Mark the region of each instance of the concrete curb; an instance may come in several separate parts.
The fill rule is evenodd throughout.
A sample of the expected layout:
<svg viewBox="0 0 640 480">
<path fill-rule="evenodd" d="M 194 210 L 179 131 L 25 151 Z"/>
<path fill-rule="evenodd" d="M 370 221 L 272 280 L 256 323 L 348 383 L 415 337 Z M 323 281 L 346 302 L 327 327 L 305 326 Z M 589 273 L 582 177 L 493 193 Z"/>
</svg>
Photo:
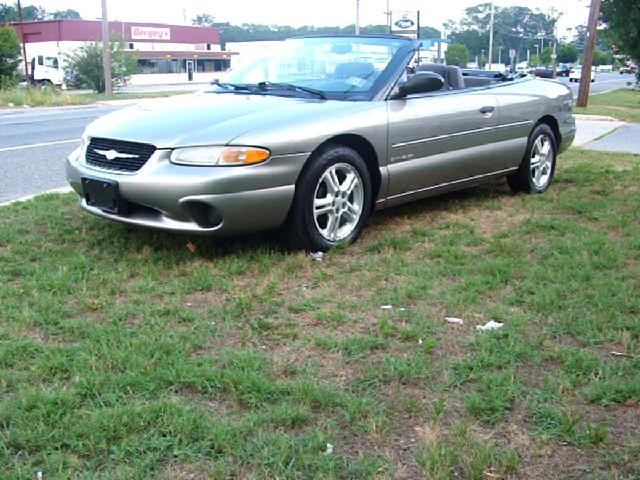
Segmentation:
<svg viewBox="0 0 640 480">
<path fill-rule="evenodd" d="M 578 114 L 574 114 L 576 121 L 592 121 L 615 122 L 620 122 L 621 120 L 608 116 L 594 115 Z"/>
<path fill-rule="evenodd" d="M 15 203 L 27 201 L 32 199 L 41 195 L 56 193 L 69 193 L 74 190 L 70 187 L 63 187 L 61 188 L 53 189 L 41 192 L 23 197 L 1 203 L 0 202 L 0 207 L 8 206 Z"/>
</svg>

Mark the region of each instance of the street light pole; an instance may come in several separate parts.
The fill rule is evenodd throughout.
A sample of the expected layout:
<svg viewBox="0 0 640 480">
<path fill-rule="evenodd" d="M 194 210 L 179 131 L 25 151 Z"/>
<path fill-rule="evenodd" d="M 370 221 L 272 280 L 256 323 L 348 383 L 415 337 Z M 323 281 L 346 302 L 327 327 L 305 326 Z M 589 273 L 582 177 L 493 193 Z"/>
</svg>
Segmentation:
<svg viewBox="0 0 640 480">
<path fill-rule="evenodd" d="M 356 14 L 355 31 L 355 35 L 359 35 L 360 33 L 360 28 L 359 24 L 360 16 L 360 0 L 356 0 Z"/>
<path fill-rule="evenodd" d="M 494 4 L 495 3 L 491 2 L 490 24 L 490 28 L 489 51 L 489 68 L 492 69 L 493 55 L 493 50 L 494 28 L 494 17 L 495 13 Z"/>
<path fill-rule="evenodd" d="M 105 84 L 105 91 L 106 95 L 113 95 L 113 88 L 111 74 L 110 42 L 109 33 L 107 13 L 107 5 L 106 0 L 102 0 L 102 34 L 103 56 L 103 65 Z"/>
<path fill-rule="evenodd" d="M 29 68 L 27 59 L 26 48 L 26 39 L 24 34 L 23 19 L 23 14 L 20 0 L 18 0 L 17 3 L 19 13 L 20 29 L 20 33 L 22 45 L 24 66 L 25 72 L 25 81 L 28 87 L 30 85 L 29 76 Z"/>
<path fill-rule="evenodd" d="M 588 36 L 585 42 L 583 62 L 577 104 L 578 107 L 586 107 L 588 103 L 588 99 L 590 87 L 592 67 L 596 42 L 597 29 L 600 13 L 601 0 L 591 0 L 588 28 Z"/>
</svg>

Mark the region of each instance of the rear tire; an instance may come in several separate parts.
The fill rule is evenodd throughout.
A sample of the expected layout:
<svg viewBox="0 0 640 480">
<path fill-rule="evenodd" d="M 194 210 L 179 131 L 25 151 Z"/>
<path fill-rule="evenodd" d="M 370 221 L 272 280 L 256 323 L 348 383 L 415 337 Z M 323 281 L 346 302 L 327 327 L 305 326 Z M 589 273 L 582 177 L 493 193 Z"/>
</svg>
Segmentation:
<svg viewBox="0 0 640 480">
<path fill-rule="evenodd" d="M 547 124 L 542 123 L 535 126 L 530 136 L 525 154 L 517 171 L 506 178 L 513 192 L 540 193 L 546 191 L 552 182 L 555 172 L 557 156 L 557 140 L 553 131 Z"/>
<path fill-rule="evenodd" d="M 316 152 L 305 166 L 297 181 L 293 203 L 284 227 L 285 241 L 291 248 L 312 251 L 327 251 L 341 243 L 352 243 L 357 239 L 364 227 L 372 206 L 372 184 L 366 164 L 360 155 L 352 149 L 341 145 L 329 145 Z"/>
</svg>

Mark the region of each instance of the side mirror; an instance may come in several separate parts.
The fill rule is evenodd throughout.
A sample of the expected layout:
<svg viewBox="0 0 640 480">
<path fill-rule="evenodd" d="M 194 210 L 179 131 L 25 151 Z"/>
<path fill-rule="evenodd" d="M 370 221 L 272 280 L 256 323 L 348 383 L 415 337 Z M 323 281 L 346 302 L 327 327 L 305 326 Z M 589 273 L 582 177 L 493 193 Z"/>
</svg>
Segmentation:
<svg viewBox="0 0 640 480">
<path fill-rule="evenodd" d="M 406 82 L 398 87 L 398 97 L 405 97 L 413 94 L 428 93 L 443 89 L 445 82 L 442 76 L 433 72 L 418 72 Z"/>
</svg>

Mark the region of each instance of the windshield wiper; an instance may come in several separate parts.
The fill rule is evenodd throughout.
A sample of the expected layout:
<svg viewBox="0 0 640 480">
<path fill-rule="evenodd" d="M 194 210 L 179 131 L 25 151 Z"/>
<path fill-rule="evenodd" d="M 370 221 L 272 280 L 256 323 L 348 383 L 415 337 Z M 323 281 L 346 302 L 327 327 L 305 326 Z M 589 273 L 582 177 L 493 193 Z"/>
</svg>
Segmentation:
<svg viewBox="0 0 640 480">
<path fill-rule="evenodd" d="M 276 82 L 262 81 L 256 85 L 262 90 L 272 89 L 277 90 L 285 90 L 302 92 L 310 94 L 318 97 L 324 100 L 328 99 L 326 95 L 323 91 L 308 87 L 300 86 L 293 84 Z"/>
<path fill-rule="evenodd" d="M 256 86 L 252 84 L 244 84 L 232 83 L 220 82 L 216 81 L 211 84 L 228 90 L 241 91 L 247 91 L 253 93 L 261 93 Z"/>
</svg>

